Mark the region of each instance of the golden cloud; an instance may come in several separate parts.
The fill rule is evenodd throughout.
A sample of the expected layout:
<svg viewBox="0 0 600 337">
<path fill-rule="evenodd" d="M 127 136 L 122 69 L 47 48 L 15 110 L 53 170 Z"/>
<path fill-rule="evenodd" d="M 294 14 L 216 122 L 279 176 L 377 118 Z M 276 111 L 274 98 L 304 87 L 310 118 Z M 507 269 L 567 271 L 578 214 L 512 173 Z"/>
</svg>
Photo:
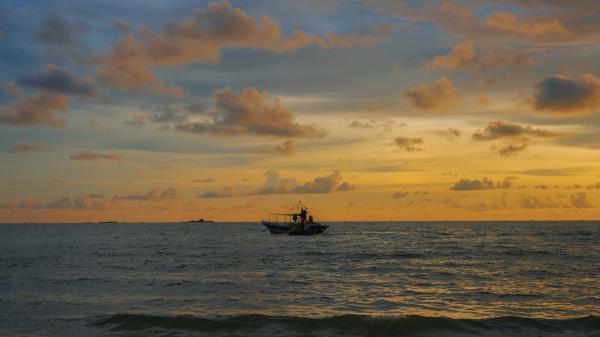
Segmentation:
<svg viewBox="0 0 600 337">
<path fill-rule="evenodd" d="M 257 21 L 238 8 L 233 8 L 227 1 L 218 3 L 211 3 L 204 9 L 198 9 L 181 21 L 167 21 L 158 33 L 147 29 L 141 29 L 139 40 L 133 34 L 129 34 L 115 43 L 97 70 L 97 76 L 104 83 L 118 89 L 127 90 L 140 90 L 151 93 L 181 96 L 185 93 L 182 88 L 175 86 L 166 86 L 155 76 L 151 69 L 152 66 L 169 67 L 197 62 L 218 63 L 223 48 L 252 48 L 263 49 L 279 52 L 289 52 L 312 45 L 323 48 L 338 47 L 347 47 L 374 43 L 377 38 L 370 36 L 328 34 L 323 37 L 305 33 L 296 29 L 291 36 L 284 37 L 278 23 L 271 16 L 263 16 Z"/>
<path fill-rule="evenodd" d="M 0 113 L 0 124 L 9 124 L 19 126 L 45 125 L 57 128 L 64 126 L 64 120 L 59 118 L 55 114 L 56 111 L 66 111 L 68 107 L 68 97 L 63 95 L 59 95 L 42 92 L 28 97 L 20 97 L 17 101 L 5 104 L 4 108 L 4 112 Z"/>
<path fill-rule="evenodd" d="M 445 77 L 441 77 L 431 84 L 424 83 L 411 87 L 406 91 L 405 95 L 414 106 L 420 109 L 426 110 L 437 109 L 444 109 L 453 107 L 460 101 L 461 97 L 459 91 L 450 80 Z"/>
<path fill-rule="evenodd" d="M 284 107 L 278 99 L 271 100 L 268 91 L 261 92 L 256 88 L 250 87 L 238 94 L 227 87 L 216 91 L 212 94 L 215 105 L 215 113 L 211 116 L 212 120 L 208 121 L 181 123 L 176 126 L 176 130 L 193 133 L 208 133 L 222 135 L 238 135 L 249 134 L 287 137 L 319 137 L 325 134 L 314 126 L 298 124 L 294 120 L 294 114 Z"/>
<path fill-rule="evenodd" d="M 433 69 L 459 70 L 464 69 L 473 69 L 479 71 L 484 71 L 496 68 L 508 66 L 518 66 L 532 64 L 533 62 L 530 57 L 529 53 L 525 52 L 499 51 L 487 51 L 477 55 L 473 41 L 467 41 L 453 46 L 451 51 L 448 55 L 444 55 L 436 57 L 426 64 L 426 68 Z"/>
</svg>

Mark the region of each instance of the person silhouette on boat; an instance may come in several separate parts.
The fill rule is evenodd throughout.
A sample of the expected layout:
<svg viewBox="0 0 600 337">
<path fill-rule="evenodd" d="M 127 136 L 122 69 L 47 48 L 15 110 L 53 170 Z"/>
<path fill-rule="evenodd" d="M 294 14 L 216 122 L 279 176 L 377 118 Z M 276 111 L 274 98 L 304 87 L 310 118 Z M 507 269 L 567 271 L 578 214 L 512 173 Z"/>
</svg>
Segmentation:
<svg viewBox="0 0 600 337">
<path fill-rule="evenodd" d="M 306 223 L 307 217 L 307 210 L 304 208 L 302 208 L 300 213 L 300 217 L 301 221 L 303 224 Z"/>
</svg>

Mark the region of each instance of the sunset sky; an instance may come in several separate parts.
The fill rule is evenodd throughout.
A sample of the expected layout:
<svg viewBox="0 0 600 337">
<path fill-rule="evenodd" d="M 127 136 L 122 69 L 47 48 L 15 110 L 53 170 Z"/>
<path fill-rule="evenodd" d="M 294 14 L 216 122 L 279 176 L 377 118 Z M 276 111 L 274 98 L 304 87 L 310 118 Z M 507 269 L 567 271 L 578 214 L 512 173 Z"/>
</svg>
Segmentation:
<svg viewBox="0 0 600 337">
<path fill-rule="evenodd" d="M 0 6 L 0 222 L 175 221 L 202 218 L 220 221 L 257 221 L 302 199 L 323 220 L 585 219 L 600 219 L 600 2 L 594 0 L 454 0 L 444 1 L 340 0 L 203 2 L 199 1 L 24 1 L 6 0 Z"/>
</svg>

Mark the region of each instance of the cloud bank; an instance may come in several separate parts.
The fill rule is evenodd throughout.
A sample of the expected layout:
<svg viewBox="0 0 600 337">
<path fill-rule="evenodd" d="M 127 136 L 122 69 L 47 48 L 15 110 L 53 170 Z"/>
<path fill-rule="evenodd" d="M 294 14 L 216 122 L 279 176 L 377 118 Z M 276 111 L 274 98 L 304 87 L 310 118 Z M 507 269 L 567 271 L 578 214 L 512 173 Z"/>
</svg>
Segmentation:
<svg viewBox="0 0 600 337">
<path fill-rule="evenodd" d="M 114 88 L 124 90 L 140 90 L 152 93 L 180 96 L 184 94 L 182 87 L 165 85 L 152 71 L 151 67 L 169 67 L 200 62 L 216 63 L 220 60 L 221 51 L 225 48 L 252 48 L 270 50 L 276 52 L 289 52 L 312 45 L 323 48 L 340 47 L 347 47 L 374 43 L 376 38 L 368 36 L 330 34 L 322 37 L 296 30 L 289 36 L 283 36 L 279 24 L 270 16 L 263 16 L 257 21 L 238 8 L 233 8 L 228 2 L 211 3 L 205 8 L 195 10 L 181 21 L 167 21 L 158 33 L 148 29 L 142 29 L 139 38 L 129 34 L 116 42 L 97 70 L 97 75 L 100 81 Z"/>
<path fill-rule="evenodd" d="M 342 178 L 340 172 L 335 172 L 329 175 L 317 177 L 311 181 L 303 184 L 298 184 L 295 179 L 280 177 L 278 173 L 274 171 L 266 172 L 267 180 L 257 194 L 282 194 L 295 193 L 300 194 L 317 193 L 315 194 L 331 193 L 337 191 L 349 191 L 354 189 L 354 186 L 347 182 L 342 182 Z"/>
<path fill-rule="evenodd" d="M 294 114 L 281 104 L 278 98 L 271 100 L 268 91 L 261 92 L 256 88 L 250 87 L 245 89 L 240 93 L 235 92 L 228 88 L 216 90 L 213 94 L 215 110 L 208 120 L 178 124 L 175 130 L 191 133 L 207 133 L 227 136 L 232 135 L 245 135 L 250 134 L 266 136 L 293 137 L 318 137 L 323 136 L 323 132 L 312 125 L 302 125 L 294 121 Z"/>
<path fill-rule="evenodd" d="M 528 52 L 495 51 L 489 51 L 477 54 L 475 50 L 475 44 L 471 41 L 467 41 L 453 46 L 449 54 L 436 57 L 427 63 L 426 67 L 430 69 L 460 70 L 467 69 L 472 69 L 478 71 L 485 71 L 497 68 L 512 66 L 519 66 L 528 65 L 533 63 Z"/>
<path fill-rule="evenodd" d="M 97 90 L 95 86 L 90 80 L 76 77 L 66 70 L 53 65 L 47 65 L 45 71 L 41 73 L 32 75 L 18 77 L 16 83 L 21 86 L 25 86 L 48 91 L 60 94 L 76 96 L 92 97 L 97 95 Z"/>
<path fill-rule="evenodd" d="M 506 189 L 511 188 L 512 185 L 509 179 L 506 179 L 500 182 L 495 182 L 484 177 L 485 178 L 472 180 L 466 179 L 461 179 L 450 187 L 450 190 L 455 191 L 466 191 L 481 190 L 502 189 Z"/>
</svg>

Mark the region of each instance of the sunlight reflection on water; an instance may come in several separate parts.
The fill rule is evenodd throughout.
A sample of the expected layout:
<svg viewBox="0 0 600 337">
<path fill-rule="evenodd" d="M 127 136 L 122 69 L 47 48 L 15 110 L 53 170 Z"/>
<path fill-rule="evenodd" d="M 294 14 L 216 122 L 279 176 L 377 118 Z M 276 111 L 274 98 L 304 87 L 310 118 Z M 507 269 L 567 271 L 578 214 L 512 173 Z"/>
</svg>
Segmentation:
<svg viewBox="0 0 600 337">
<path fill-rule="evenodd" d="M 319 317 L 326 317 L 350 314 L 398 316 L 406 314 L 458 318 L 483 318 L 509 316 L 561 319 L 600 314 L 600 225 L 595 223 L 500 223 L 421 222 L 417 223 L 333 223 L 324 235 L 305 237 L 272 235 L 255 223 L 173 224 L 4 225 L 0 225 L 0 298 L 5 309 L 0 324 L 10 331 L 26 331 L 37 324 L 66 324 L 65 319 L 81 319 L 123 313 L 155 315 L 192 315 L 202 317 L 232 316 L 250 314 Z"/>
</svg>

